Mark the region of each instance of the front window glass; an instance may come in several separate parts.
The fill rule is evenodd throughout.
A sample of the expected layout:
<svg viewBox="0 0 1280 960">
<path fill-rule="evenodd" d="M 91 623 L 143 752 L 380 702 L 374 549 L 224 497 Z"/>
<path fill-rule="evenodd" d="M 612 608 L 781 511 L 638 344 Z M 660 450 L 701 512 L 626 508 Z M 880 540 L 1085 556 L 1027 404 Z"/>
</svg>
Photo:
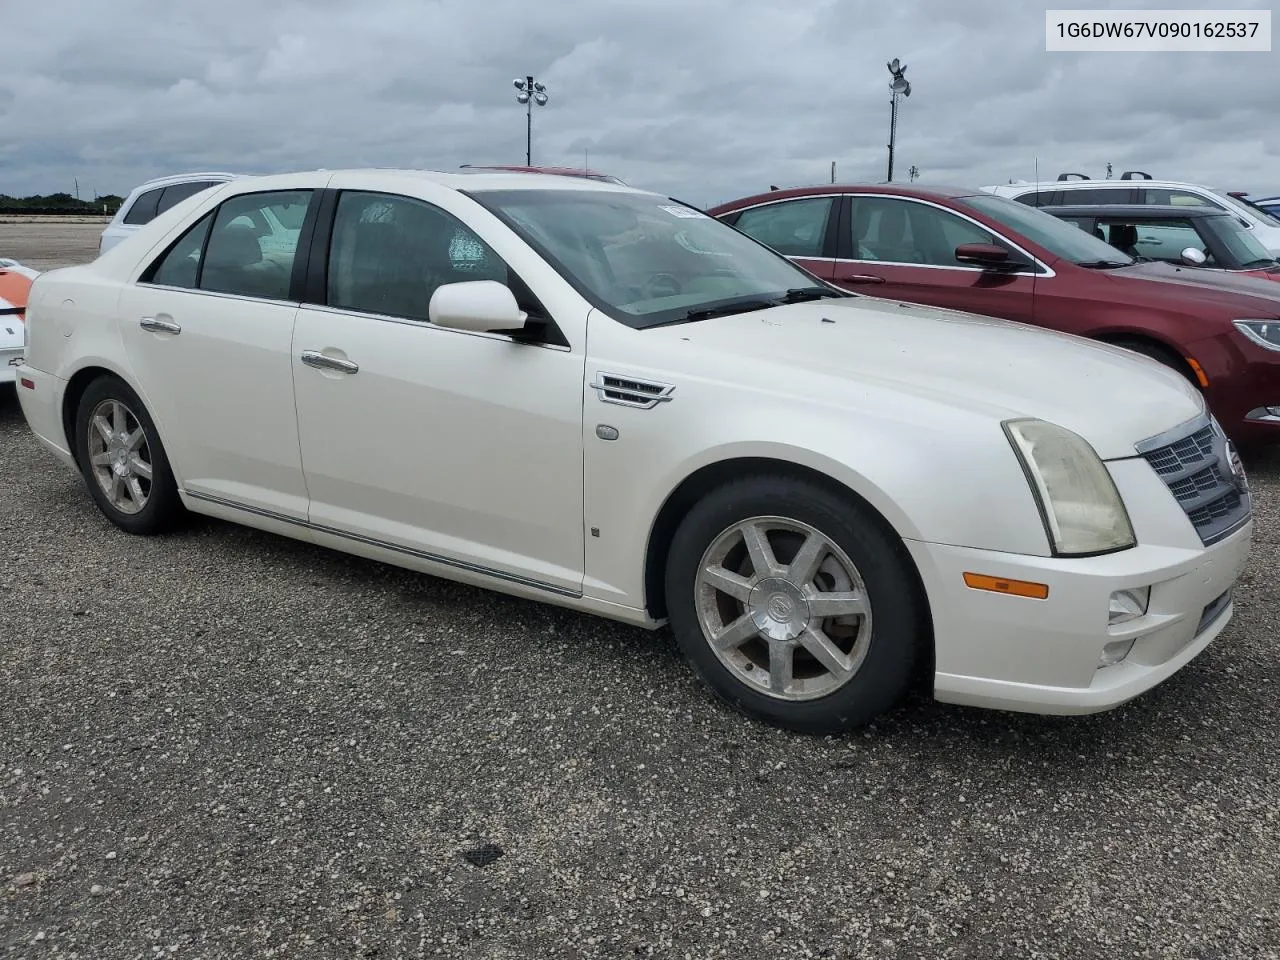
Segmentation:
<svg viewBox="0 0 1280 960">
<path fill-rule="evenodd" d="M 1121 219 L 1111 220 L 1103 220 L 1110 244 L 1131 255 L 1173 263 L 1182 263 L 1182 250 L 1193 248 L 1206 256 L 1207 261 L 1211 263 L 1213 258 L 1205 243 L 1193 225 L 1185 220 L 1170 219 L 1157 221 L 1147 220 L 1136 222 Z"/>
<path fill-rule="evenodd" d="M 957 203 L 988 216 L 1054 254 L 1078 264 L 1104 263 L 1126 265 L 1133 263 L 1133 259 L 1098 238 L 1067 223 L 1048 213 L 995 195 L 983 194 L 958 199 Z"/>
<path fill-rule="evenodd" d="M 532 189 L 474 192 L 471 196 L 503 219 L 593 304 L 629 326 L 646 327 L 687 318 L 690 312 L 719 308 L 733 302 L 783 297 L 791 290 L 814 287 L 820 282 L 781 255 L 707 214 L 655 195 L 587 190 Z"/>
<path fill-rule="evenodd" d="M 889 197 L 858 196 L 854 198 L 851 222 L 853 258 L 859 260 L 952 267 L 963 266 L 955 257 L 956 247 L 967 244 L 1005 245 L 989 231 L 952 213 L 924 203 Z"/>
<path fill-rule="evenodd" d="M 331 307 L 427 322 L 432 294 L 443 284 L 487 279 L 509 284 L 508 267 L 494 251 L 460 221 L 439 208 L 414 198 L 374 193 L 344 192 L 339 196 L 330 249 L 327 302 Z"/>
</svg>

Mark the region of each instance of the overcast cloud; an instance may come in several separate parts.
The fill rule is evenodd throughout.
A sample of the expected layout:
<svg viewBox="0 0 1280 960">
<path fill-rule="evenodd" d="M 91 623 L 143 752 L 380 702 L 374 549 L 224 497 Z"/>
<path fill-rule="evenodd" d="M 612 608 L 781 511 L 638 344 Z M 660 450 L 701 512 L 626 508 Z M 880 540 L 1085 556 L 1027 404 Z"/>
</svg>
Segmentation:
<svg viewBox="0 0 1280 960">
<path fill-rule="evenodd" d="M 1033 176 L 1036 158 L 1046 180 L 1066 169 L 1103 177 L 1106 165 L 1230 188 L 1280 194 L 1279 53 L 1046 53 L 1043 4 L 989 0 L 596 0 L 592 3 L 559 0 L 217 0 L 0 0 L 0 194 L 69 191 L 78 177 L 81 195 L 123 193 L 150 176 L 189 170 L 275 171 L 315 167 L 403 166 L 451 169 L 462 163 L 524 163 L 525 117 L 510 81 L 529 72 L 548 84 L 550 104 L 534 111 L 534 163 L 589 166 L 703 206 L 778 184 L 826 182 L 834 159 L 840 180 L 884 179 L 888 130 L 887 59 L 901 57 L 914 90 L 900 111 L 895 179 L 917 164 L 923 181 L 974 186 Z M 1119 3 L 1052 3 L 1054 8 L 1162 8 L 1195 5 L 1130 0 Z M 1236 0 L 1228 6 L 1268 8 L 1257 0 Z"/>
</svg>

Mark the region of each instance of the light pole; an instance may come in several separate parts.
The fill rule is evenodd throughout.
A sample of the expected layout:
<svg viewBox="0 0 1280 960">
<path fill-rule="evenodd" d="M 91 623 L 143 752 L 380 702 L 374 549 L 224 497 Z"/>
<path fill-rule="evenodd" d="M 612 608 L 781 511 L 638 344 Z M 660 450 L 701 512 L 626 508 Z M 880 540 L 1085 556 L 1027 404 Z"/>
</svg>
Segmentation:
<svg viewBox="0 0 1280 960">
<path fill-rule="evenodd" d="M 531 74 L 522 79 L 517 78 L 512 82 L 517 91 L 517 102 L 526 105 L 527 117 L 526 166 L 532 166 L 531 159 L 531 127 L 532 107 L 535 103 L 539 106 L 545 106 L 548 100 L 545 84 L 536 81 Z"/>
<path fill-rule="evenodd" d="M 890 84 L 891 92 L 891 114 L 890 135 L 888 147 L 888 163 L 887 180 L 892 183 L 893 177 L 893 164 L 896 133 L 897 104 L 899 95 L 909 97 L 911 90 L 910 84 L 903 75 L 906 68 L 905 64 L 900 64 L 897 58 L 886 64 L 893 79 Z"/>
</svg>

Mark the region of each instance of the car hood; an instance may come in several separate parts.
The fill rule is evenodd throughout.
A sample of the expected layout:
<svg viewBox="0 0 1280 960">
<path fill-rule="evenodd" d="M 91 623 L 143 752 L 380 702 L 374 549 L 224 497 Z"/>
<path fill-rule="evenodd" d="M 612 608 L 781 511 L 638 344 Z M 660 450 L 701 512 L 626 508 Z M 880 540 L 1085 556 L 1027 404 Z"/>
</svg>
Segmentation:
<svg viewBox="0 0 1280 960">
<path fill-rule="evenodd" d="M 759 386 L 761 372 L 790 393 L 800 376 L 815 378 L 809 389 L 823 392 L 823 401 L 836 402 L 841 389 L 849 389 L 864 402 L 868 389 L 970 411 L 995 418 L 1035 417 L 1056 423 L 1085 437 L 1105 460 L 1135 456 L 1135 444 L 1196 417 L 1204 408 L 1199 394 L 1181 375 L 1146 357 L 1101 343 L 1022 324 L 942 309 L 860 296 L 792 305 L 657 329 L 648 332 L 674 341 L 685 340 L 715 357 L 718 377 L 741 376 L 748 385 Z M 750 361 L 735 369 L 734 356 Z"/>
<path fill-rule="evenodd" d="M 1185 312 L 1193 310 L 1208 316 L 1223 316 L 1232 319 L 1262 311 L 1262 316 L 1280 316 L 1280 289 L 1271 278 L 1251 273 L 1234 273 L 1228 270 L 1205 270 L 1196 266 L 1176 266 L 1153 261 L 1117 269 L 1093 271 L 1101 278 L 1116 284 L 1115 302 L 1150 303 L 1153 297 L 1170 307 Z"/>
</svg>

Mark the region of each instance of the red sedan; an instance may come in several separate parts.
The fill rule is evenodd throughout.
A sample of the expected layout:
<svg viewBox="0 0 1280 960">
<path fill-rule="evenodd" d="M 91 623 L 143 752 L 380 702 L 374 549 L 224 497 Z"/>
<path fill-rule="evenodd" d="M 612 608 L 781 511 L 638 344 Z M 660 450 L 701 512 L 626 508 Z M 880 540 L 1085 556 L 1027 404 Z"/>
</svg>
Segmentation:
<svg viewBox="0 0 1280 960">
<path fill-rule="evenodd" d="M 1268 280 L 1216 272 L 1182 271 L 1166 263 L 1139 261 L 1090 234 L 1033 207 L 977 190 L 889 186 L 821 186 L 772 191 L 717 206 L 708 211 L 838 286 L 872 296 L 933 305 L 1042 326 L 1137 350 L 1181 372 L 1201 388 L 1224 428 L 1240 443 L 1280 440 L 1280 291 Z"/>
</svg>

